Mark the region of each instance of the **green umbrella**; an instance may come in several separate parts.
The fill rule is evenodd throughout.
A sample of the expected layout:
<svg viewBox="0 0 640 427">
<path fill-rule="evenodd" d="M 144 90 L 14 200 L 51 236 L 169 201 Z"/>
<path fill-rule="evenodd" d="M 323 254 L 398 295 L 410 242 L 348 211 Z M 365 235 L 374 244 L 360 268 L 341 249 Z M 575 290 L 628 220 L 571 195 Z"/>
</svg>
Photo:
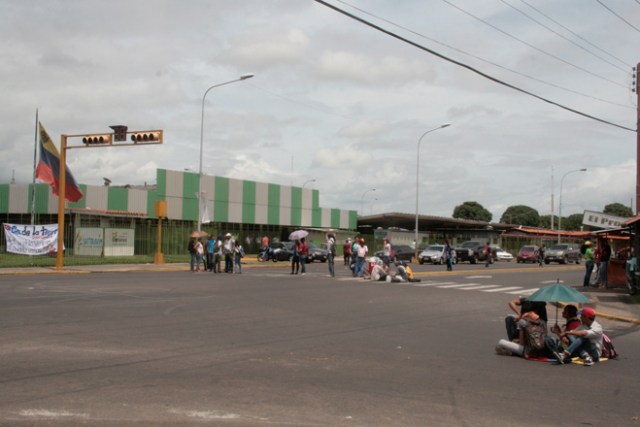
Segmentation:
<svg viewBox="0 0 640 427">
<path fill-rule="evenodd" d="M 559 283 L 557 283 L 541 289 L 537 291 L 528 297 L 527 300 L 532 301 L 557 302 L 567 302 L 584 303 L 591 301 L 581 293 L 573 288 L 567 286 Z"/>
<path fill-rule="evenodd" d="M 556 302 L 565 302 L 586 303 L 591 301 L 581 293 L 573 288 L 567 286 L 559 283 L 559 280 L 558 283 L 548 286 L 537 291 L 525 299 L 531 301 Z M 558 307 L 556 304 L 556 320 L 558 317 Z"/>
</svg>

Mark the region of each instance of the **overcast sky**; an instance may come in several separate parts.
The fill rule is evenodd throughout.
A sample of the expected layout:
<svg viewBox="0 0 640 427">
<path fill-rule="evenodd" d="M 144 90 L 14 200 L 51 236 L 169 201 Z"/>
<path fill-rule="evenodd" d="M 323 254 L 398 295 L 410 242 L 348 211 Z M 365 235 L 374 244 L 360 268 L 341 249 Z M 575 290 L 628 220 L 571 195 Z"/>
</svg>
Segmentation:
<svg viewBox="0 0 640 427">
<path fill-rule="evenodd" d="M 640 59 L 640 1 L 631 0 L 326 0 L 331 4 L 367 20 L 414 43 L 532 94 L 607 122 L 596 121 L 499 84 L 433 54 L 356 21 L 312 0 L 0 0 L 0 182 L 32 182 L 35 112 L 59 147 L 60 135 L 110 132 L 109 125 L 127 124 L 130 130 L 164 129 L 164 145 L 68 150 L 68 164 L 79 183 L 102 185 L 105 176 L 115 185 L 155 183 L 156 168 L 198 171 L 202 99 L 207 88 L 251 72 L 256 77 L 210 90 L 205 102 L 203 171 L 207 174 L 319 189 L 321 206 L 358 210 L 364 213 L 415 212 L 417 143 L 422 134 L 447 122 L 452 125 L 424 136 L 420 151 L 420 214 L 450 217 L 456 205 L 475 200 L 488 209 L 497 222 L 508 206 L 524 204 L 550 215 L 552 194 L 557 215 L 562 177 L 562 216 L 589 210 L 601 211 L 608 203 L 635 204 L 636 96 L 632 91 L 632 69 Z M 587 171 L 565 174 L 585 167 Z"/>
</svg>

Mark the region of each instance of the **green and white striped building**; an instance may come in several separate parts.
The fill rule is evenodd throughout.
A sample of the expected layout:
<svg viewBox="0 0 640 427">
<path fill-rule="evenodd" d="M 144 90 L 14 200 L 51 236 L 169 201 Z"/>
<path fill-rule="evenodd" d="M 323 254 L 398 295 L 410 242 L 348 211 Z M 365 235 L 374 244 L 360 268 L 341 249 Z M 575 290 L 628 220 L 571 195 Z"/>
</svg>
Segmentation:
<svg viewBox="0 0 640 427">
<path fill-rule="evenodd" d="M 288 227 L 305 227 L 348 230 L 355 230 L 357 226 L 357 211 L 320 207 L 318 190 L 215 176 L 204 176 L 202 192 L 206 203 L 206 211 L 212 223 L 232 223 L 248 225 L 266 225 Z M 101 212 L 147 218 L 156 218 L 154 205 L 157 200 L 166 200 L 168 220 L 197 222 L 198 212 L 199 175 L 195 173 L 158 169 L 157 174 L 157 186 L 142 188 L 81 185 L 84 196 L 78 203 L 67 203 L 67 209 L 77 213 Z M 31 184 L 0 184 L 0 215 L 31 214 Z M 35 213 L 40 215 L 57 214 L 58 197 L 52 194 L 51 188 L 45 184 L 35 184 Z"/>
</svg>

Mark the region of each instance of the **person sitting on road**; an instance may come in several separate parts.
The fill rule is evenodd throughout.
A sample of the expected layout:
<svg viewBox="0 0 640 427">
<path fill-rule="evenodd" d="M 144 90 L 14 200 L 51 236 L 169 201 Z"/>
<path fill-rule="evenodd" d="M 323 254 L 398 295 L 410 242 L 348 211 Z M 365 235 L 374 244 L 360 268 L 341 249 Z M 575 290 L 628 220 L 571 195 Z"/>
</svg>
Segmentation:
<svg viewBox="0 0 640 427">
<path fill-rule="evenodd" d="M 514 355 L 527 358 L 532 358 L 547 357 L 547 352 L 545 342 L 547 334 L 547 330 L 546 321 L 541 318 L 535 311 L 529 311 L 522 314 L 518 322 L 519 333 L 517 342 L 500 339 L 495 349 L 496 353 L 500 355 Z"/>
<path fill-rule="evenodd" d="M 389 267 L 386 263 L 379 259 L 376 263 L 371 272 L 370 276 L 372 281 L 385 281 L 389 273 Z"/>
<path fill-rule="evenodd" d="M 580 319 L 582 323 L 579 327 L 573 330 L 562 332 L 560 336 L 562 338 L 571 335 L 576 338 L 560 356 L 558 362 L 562 364 L 575 355 L 580 356 L 583 360 L 585 366 L 591 366 L 600 359 L 602 354 L 603 336 L 603 328 L 595 319 L 596 315 L 593 308 L 588 307 L 580 311 Z"/>
<path fill-rule="evenodd" d="M 581 322 L 577 314 L 578 312 L 577 307 L 573 305 L 566 305 L 562 312 L 562 316 L 566 321 L 565 325 L 561 328 L 557 323 L 551 328 L 551 332 L 556 336 L 551 335 L 547 336 L 546 342 L 546 346 L 550 353 L 558 360 L 562 357 L 560 355 L 564 350 L 564 348 L 569 346 L 575 339 L 575 336 L 571 335 L 561 336 L 563 332 L 574 330 L 580 326 Z"/>
<path fill-rule="evenodd" d="M 509 301 L 508 305 L 510 308 L 516 315 L 508 315 L 505 319 L 505 324 L 507 332 L 508 341 L 514 341 L 519 339 L 519 333 L 518 322 L 526 312 L 533 311 L 546 322 L 548 320 L 545 302 L 529 301 L 524 296 L 517 299 Z"/>
</svg>

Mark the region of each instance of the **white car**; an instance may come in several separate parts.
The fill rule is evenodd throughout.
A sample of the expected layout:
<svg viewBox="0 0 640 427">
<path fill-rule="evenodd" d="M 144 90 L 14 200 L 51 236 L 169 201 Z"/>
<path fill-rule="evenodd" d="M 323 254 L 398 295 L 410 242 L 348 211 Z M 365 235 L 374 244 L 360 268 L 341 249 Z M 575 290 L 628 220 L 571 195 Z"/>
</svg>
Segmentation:
<svg viewBox="0 0 640 427">
<path fill-rule="evenodd" d="M 496 260 L 501 261 L 512 261 L 514 258 L 512 254 L 499 247 L 495 247 L 494 250 L 495 250 L 495 254 Z"/>
</svg>

